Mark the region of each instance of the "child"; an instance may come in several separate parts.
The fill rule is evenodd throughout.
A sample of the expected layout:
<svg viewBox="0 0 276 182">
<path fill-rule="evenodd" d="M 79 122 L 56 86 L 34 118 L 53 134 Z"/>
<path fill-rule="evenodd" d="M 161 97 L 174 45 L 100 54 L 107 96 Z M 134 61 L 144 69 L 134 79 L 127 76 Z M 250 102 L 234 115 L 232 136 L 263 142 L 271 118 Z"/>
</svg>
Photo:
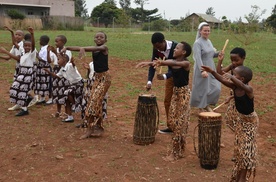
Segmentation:
<svg viewBox="0 0 276 182">
<path fill-rule="evenodd" d="M 68 116 L 69 117 L 61 121 L 64 122 L 74 122 L 74 119 L 72 115 L 72 105 L 75 105 L 75 112 L 81 111 L 81 105 L 83 89 L 84 83 L 83 85 L 83 80 L 75 65 L 73 57 L 69 63 L 69 59 L 68 55 L 64 54 L 60 54 L 58 57 L 58 63 L 60 67 L 60 71 L 56 74 L 49 71 L 48 69 L 44 68 L 45 71 L 50 74 L 54 77 L 58 77 L 59 78 L 63 77 L 67 80 L 69 81 L 70 85 L 66 87 L 65 86 L 63 91 L 64 95 L 63 97 L 59 99 L 59 102 L 65 104 L 65 112 Z"/>
<path fill-rule="evenodd" d="M 16 56 L 20 59 L 20 57 L 24 52 L 23 44 L 24 34 L 22 30 L 17 30 L 16 29 L 15 34 L 13 30 L 6 26 L 4 26 L 5 29 L 9 31 L 10 31 L 13 45 L 10 51 L 10 53 Z M 17 61 L 15 66 L 14 79 L 15 79 L 18 73 L 19 69 L 19 61 Z M 16 104 L 12 107 L 8 108 L 9 111 L 16 110 L 20 109 L 20 106 Z M 4 56 L 0 56 L 1 60 L 2 59 L 8 60 L 12 58 L 10 55 L 6 55 Z"/>
<path fill-rule="evenodd" d="M 252 72 L 250 68 L 243 66 L 239 66 L 234 69 L 233 74 L 226 73 L 222 76 L 210 68 L 206 66 L 202 66 L 202 70 L 206 71 L 210 73 L 218 80 L 226 86 L 232 89 L 234 97 L 235 103 L 236 108 L 238 112 L 238 117 L 235 130 L 235 141 L 237 146 L 237 150 L 236 159 L 232 173 L 231 181 L 248 181 L 253 172 L 253 180 L 254 182 L 257 161 L 256 157 L 257 153 L 257 146 L 256 142 L 257 130 L 259 124 L 259 120 L 257 115 L 254 109 L 254 99 L 253 88 L 248 84 L 252 78 Z"/>
<path fill-rule="evenodd" d="M 85 69 L 87 69 L 87 81 L 86 88 L 84 96 L 84 104 L 86 107 L 86 105 L 90 98 L 91 94 L 91 89 L 93 84 L 95 80 L 94 73 L 94 68 L 93 61 L 88 64 L 86 63 L 83 64 Z M 107 118 L 107 102 L 108 96 L 107 92 L 103 99 L 102 108 L 103 120 L 106 120 Z M 88 125 L 87 120 L 83 120 L 85 121 L 81 124 L 76 125 L 77 128 L 83 127 L 81 128 L 87 128 Z M 83 117 L 84 119 L 84 116 Z"/>
<path fill-rule="evenodd" d="M 226 72 L 230 72 L 233 76 L 233 71 L 236 67 L 241 66 L 243 65 L 246 55 L 245 49 L 237 47 L 232 50 L 231 50 L 230 54 L 231 64 L 230 64 L 227 66 L 222 68 L 222 62 L 224 58 L 224 53 L 220 54 L 219 53 L 218 59 L 217 72 L 222 75 Z M 238 113 L 235 106 L 235 102 L 233 98 L 233 93 L 231 89 L 230 92 L 230 96 L 226 99 L 225 103 L 228 103 L 228 107 L 225 116 L 226 120 L 226 124 L 234 133 L 236 125 L 236 124 L 238 117 Z M 236 150 L 236 145 L 234 142 L 234 157 L 233 155 L 232 161 L 235 161 Z"/>
<path fill-rule="evenodd" d="M 174 84 L 172 97 L 169 112 L 168 123 L 173 132 L 172 141 L 172 149 L 169 153 L 164 159 L 166 161 L 173 161 L 183 157 L 185 148 L 186 140 L 186 136 L 188 131 L 188 127 L 190 118 L 190 90 L 188 84 L 189 80 L 190 62 L 186 59 L 191 53 L 191 46 L 185 42 L 181 42 L 177 44 L 174 50 L 173 57 L 176 59 L 172 60 L 166 60 L 164 61 L 158 60 L 154 62 L 143 62 L 138 64 L 137 67 L 142 67 L 146 65 L 161 66 L 167 66 L 171 67 Z"/>
<path fill-rule="evenodd" d="M 57 108 L 57 112 L 54 115 L 54 117 L 60 117 L 61 115 L 61 106 L 65 103 L 63 103 L 58 99 L 63 97 L 63 87 L 66 86 L 70 85 L 69 81 L 64 78 L 65 77 L 60 78 L 56 77 L 53 77 L 52 84 L 53 88 L 52 89 L 53 99 L 53 103 L 56 104 Z M 56 54 L 57 57 L 61 51 L 64 47 L 67 42 L 67 40 L 66 36 L 62 35 L 58 35 L 55 39 L 55 44 L 56 48 L 52 47 L 53 46 L 48 46 L 48 52 L 51 51 Z M 57 60 L 54 60 L 53 65 L 53 71 L 56 75 L 59 72 L 60 68 L 60 67 Z M 65 53 L 69 58 L 69 62 L 71 61 L 72 55 L 71 51 L 67 50 Z"/>
<path fill-rule="evenodd" d="M 101 136 L 104 132 L 103 124 L 102 103 L 105 96 L 111 84 L 111 77 L 109 72 L 108 61 L 108 48 L 105 43 L 107 42 L 107 35 L 103 32 L 97 32 L 94 37 L 94 41 L 96 44 L 96 46 L 82 47 L 78 47 L 74 46 L 70 47 L 67 47 L 63 50 L 80 51 L 80 56 L 84 55 L 86 51 L 92 52 L 93 62 L 95 72 L 94 74 L 95 80 L 92 86 L 90 99 L 87 105 L 87 108 L 85 113 L 88 124 L 87 133 L 80 137 L 80 139 L 87 138 L 91 136 Z"/>
<path fill-rule="evenodd" d="M 38 61 L 36 73 L 36 83 L 35 88 L 34 90 L 36 95 L 40 95 L 40 99 L 37 104 L 42 104 L 46 103 L 45 98 L 46 95 L 49 95 L 49 99 L 47 102 L 48 104 L 52 103 L 51 93 L 50 94 L 51 77 L 49 74 L 44 71 L 44 68 L 52 70 L 51 69 L 50 63 L 56 58 L 55 54 L 50 51 L 47 50 L 50 39 L 47 35 L 42 35 L 40 38 L 40 44 L 41 48 L 39 52 L 37 57 Z"/>
<path fill-rule="evenodd" d="M 28 115 L 29 113 L 27 108 L 28 104 L 27 100 L 28 100 L 29 95 L 28 94 L 31 89 L 32 89 L 33 79 L 33 60 L 35 60 L 36 56 L 35 44 L 34 37 L 34 32 L 33 28 L 28 28 L 29 33 L 30 32 L 31 36 L 31 40 L 25 40 L 23 45 L 24 49 L 24 53 L 23 55 L 19 57 L 12 54 L 3 48 L 0 49 L 0 52 L 7 54 L 7 55 L 16 60 L 19 61 L 19 68 L 18 73 L 10 89 L 10 99 L 11 103 L 14 103 L 20 106 L 21 106 L 21 111 L 15 115 L 17 116 L 21 116 Z"/>
<path fill-rule="evenodd" d="M 243 48 L 235 47 L 230 53 L 231 64 L 223 68 L 222 67 L 222 62 L 224 58 L 224 56 L 223 54 L 219 54 L 218 59 L 217 72 L 222 75 L 226 72 L 230 72 L 233 76 L 233 71 L 236 67 L 241 66 L 243 65 L 246 55 L 246 53 L 244 49 Z M 226 113 L 226 122 L 229 127 L 234 131 L 235 125 L 236 125 L 237 113 L 235 106 L 235 102 L 234 104 L 232 89 L 230 92 L 230 97 L 227 98 L 229 101 L 228 107 Z"/>
</svg>

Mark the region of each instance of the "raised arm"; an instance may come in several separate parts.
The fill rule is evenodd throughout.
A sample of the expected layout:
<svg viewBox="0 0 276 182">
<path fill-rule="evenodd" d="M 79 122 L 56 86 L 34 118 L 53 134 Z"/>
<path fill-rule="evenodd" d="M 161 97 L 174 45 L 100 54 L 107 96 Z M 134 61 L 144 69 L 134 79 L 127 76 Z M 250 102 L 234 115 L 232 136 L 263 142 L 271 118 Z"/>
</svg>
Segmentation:
<svg viewBox="0 0 276 182">
<path fill-rule="evenodd" d="M 223 67 L 222 68 L 222 64 L 224 57 L 224 52 L 220 52 L 218 56 L 218 63 L 216 69 L 218 74 L 219 73 L 221 75 L 223 75 L 225 71 L 226 72 L 227 72 L 231 70 L 231 64 L 227 65 L 229 66 Z"/>
<path fill-rule="evenodd" d="M 236 87 L 240 88 L 245 91 L 247 95 L 251 98 L 255 97 L 254 96 L 253 93 L 253 89 L 250 85 L 246 84 L 245 84 L 241 81 L 232 75 L 229 74 L 229 76 L 231 80 L 235 85 Z"/>
<path fill-rule="evenodd" d="M 60 77 L 46 68 L 44 68 L 42 69 L 53 77 L 57 78 L 61 78 Z"/>
<path fill-rule="evenodd" d="M 140 68 L 148 66 L 153 66 L 153 62 L 141 62 L 139 63 L 134 67 L 139 68 Z"/>
<path fill-rule="evenodd" d="M 66 50 L 75 51 L 81 51 L 79 50 L 83 49 L 87 52 L 103 51 L 107 51 L 107 47 L 106 45 L 103 45 L 99 46 L 90 46 L 86 47 L 74 46 L 69 46 L 65 47 Z"/>
<path fill-rule="evenodd" d="M 32 53 L 35 49 L 35 44 L 34 33 L 34 29 L 31 27 L 29 27 L 28 30 L 30 32 L 31 36 L 32 49 L 31 51 Z"/>
<path fill-rule="evenodd" d="M 219 74 L 215 71 L 210 68 L 211 67 L 206 66 L 202 66 L 202 70 L 203 70 L 212 74 L 215 78 L 226 86 L 232 89 L 234 89 L 236 87 L 234 83 L 229 81 L 223 77 L 223 76 Z M 226 73 L 224 74 L 229 74 L 227 73 Z"/>
<path fill-rule="evenodd" d="M 14 31 L 7 26 L 4 26 L 5 29 L 9 31 L 10 31 L 11 35 L 12 43 L 17 49 L 19 49 L 19 45 L 17 43 L 15 39 L 14 32 Z"/>
<path fill-rule="evenodd" d="M 186 69 L 190 67 L 190 63 L 191 62 L 187 61 L 182 60 L 184 61 L 178 61 L 171 59 L 169 59 L 164 61 L 158 60 L 154 63 L 154 65 L 161 66 L 178 66 L 182 67 Z"/>
</svg>

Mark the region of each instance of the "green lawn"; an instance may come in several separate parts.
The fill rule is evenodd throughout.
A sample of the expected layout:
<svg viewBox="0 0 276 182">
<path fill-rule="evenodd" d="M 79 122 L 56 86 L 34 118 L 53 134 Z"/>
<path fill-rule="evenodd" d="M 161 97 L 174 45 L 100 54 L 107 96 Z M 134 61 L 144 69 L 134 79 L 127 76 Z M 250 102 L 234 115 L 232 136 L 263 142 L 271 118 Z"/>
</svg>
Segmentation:
<svg viewBox="0 0 276 182">
<path fill-rule="evenodd" d="M 150 40 L 152 32 L 143 32 L 133 29 L 114 29 L 110 28 L 106 29 L 97 29 L 91 28 L 84 31 L 35 31 L 36 43 L 37 43 L 36 47 L 39 48 L 38 42 L 40 35 L 48 35 L 50 38 L 50 44 L 54 45 L 54 40 L 57 35 L 62 34 L 66 36 L 68 40 L 66 45 L 87 46 L 94 45 L 93 37 L 96 32 L 100 30 L 106 32 L 108 39 L 107 45 L 108 45 L 110 51 L 109 53 L 110 57 L 115 57 L 124 60 L 149 60 L 151 57 L 152 46 Z M 243 47 L 247 53 L 245 65 L 251 67 L 255 72 L 270 73 L 276 73 L 276 34 L 266 33 L 259 34 L 262 40 L 244 47 L 235 38 L 226 32 L 220 31 L 212 31 L 210 38 L 214 46 L 217 50 L 221 50 L 224 44 L 226 39 L 229 39 L 229 43 L 226 49 L 224 64 L 230 63 L 229 56 L 230 51 L 235 47 Z M 195 39 L 196 32 L 163 32 L 167 40 L 186 41 L 192 45 Z M 0 44 L 6 48 L 10 50 L 11 44 L 10 32 L 2 30 L 0 32 Z M 189 60 L 193 60 L 191 56 Z"/>
</svg>

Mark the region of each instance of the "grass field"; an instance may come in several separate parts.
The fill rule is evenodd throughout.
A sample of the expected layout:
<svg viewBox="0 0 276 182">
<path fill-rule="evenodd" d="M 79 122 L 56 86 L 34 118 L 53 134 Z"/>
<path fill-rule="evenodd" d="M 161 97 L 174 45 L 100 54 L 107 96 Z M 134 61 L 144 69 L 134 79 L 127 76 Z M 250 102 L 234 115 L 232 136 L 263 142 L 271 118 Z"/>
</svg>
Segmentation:
<svg viewBox="0 0 276 182">
<path fill-rule="evenodd" d="M 41 35 L 48 35 L 50 38 L 50 44 L 54 46 L 54 40 L 56 36 L 62 34 L 66 36 L 68 40 L 66 45 L 87 46 L 94 46 L 93 37 L 96 32 L 100 30 L 106 32 L 108 39 L 107 44 L 109 48 L 109 56 L 126 60 L 149 60 L 151 57 L 152 46 L 151 45 L 150 39 L 153 32 L 145 32 L 137 31 L 134 29 L 97 29 L 92 28 L 85 31 L 35 31 L 36 45 L 37 49 L 39 49 L 38 40 Z M 245 65 L 251 67 L 254 72 L 271 73 L 276 73 L 276 55 L 275 51 L 276 43 L 276 35 L 269 33 L 263 33 L 253 36 L 257 37 L 261 37 L 261 40 L 256 43 L 249 45 L 245 47 L 232 36 L 229 33 L 215 30 L 211 34 L 210 38 L 214 46 L 217 50 L 221 50 L 224 44 L 226 39 L 229 39 L 229 43 L 226 49 L 226 54 L 224 64 L 230 63 L 229 56 L 230 51 L 235 47 L 244 47 L 247 53 Z M 166 39 L 171 40 L 180 41 L 184 40 L 192 45 L 195 39 L 196 32 L 163 32 Z M 0 33 L 0 44 L 3 45 L 10 50 L 11 44 L 10 32 L 1 30 Z M 191 56 L 189 60 L 192 60 Z"/>
</svg>

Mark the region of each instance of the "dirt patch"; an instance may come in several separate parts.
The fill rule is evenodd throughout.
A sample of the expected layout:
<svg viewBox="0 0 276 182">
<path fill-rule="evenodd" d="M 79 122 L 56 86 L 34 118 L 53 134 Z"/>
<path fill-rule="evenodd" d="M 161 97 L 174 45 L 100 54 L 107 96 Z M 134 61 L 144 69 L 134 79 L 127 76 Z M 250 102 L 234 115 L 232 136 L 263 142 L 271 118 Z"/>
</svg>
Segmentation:
<svg viewBox="0 0 276 182">
<path fill-rule="evenodd" d="M 197 135 L 192 134 L 198 122 L 198 110 L 193 107 L 185 154 L 185 158 L 173 163 L 169 163 L 161 160 L 166 154 L 170 141 L 170 135 L 156 134 L 154 143 L 146 146 L 135 145 L 132 139 L 138 95 L 144 92 L 147 74 L 147 69 L 135 69 L 134 67 L 137 62 L 110 58 L 110 69 L 112 76 L 112 85 L 109 91 L 108 110 L 108 120 L 104 123 L 105 133 L 103 137 L 83 140 L 77 139 L 83 134 L 84 130 L 75 128 L 75 124 L 80 123 L 80 114 L 75 114 L 75 123 L 62 123 L 60 119 L 53 118 L 51 114 L 56 112 L 55 105 L 45 106 L 34 106 L 30 108 L 30 115 L 22 117 L 15 117 L 15 111 L 6 111 L 11 105 L 9 101 L 9 90 L 12 80 L 14 62 L 5 62 L 1 60 L 0 73 L 1 94 L 0 103 L 1 114 L 0 119 L 1 123 L 0 136 L 0 181 L 127 181 L 187 181 L 191 182 L 204 181 L 228 181 L 232 168 L 232 161 L 234 136 L 223 120 L 221 141 L 225 147 L 221 147 L 219 166 L 214 170 L 206 170 L 200 167 L 199 160 L 194 150 L 193 138 L 197 139 Z M 275 86 L 276 74 L 271 74 L 264 77 L 256 73 L 252 82 L 255 92 L 255 106 L 260 119 L 260 123 L 258 139 L 259 155 L 259 165 L 257 169 L 256 181 L 275 181 L 276 165 L 275 143 L 276 138 L 275 117 Z M 155 80 L 152 93 L 156 96 L 160 114 L 160 123 L 159 128 L 165 128 L 165 111 L 163 107 L 164 82 Z M 227 97 L 229 90 L 223 86 L 220 103 Z M 227 106 L 222 106 L 216 111 L 224 115 Z M 76 63 L 82 74 L 85 75 L 80 63 Z"/>
</svg>

